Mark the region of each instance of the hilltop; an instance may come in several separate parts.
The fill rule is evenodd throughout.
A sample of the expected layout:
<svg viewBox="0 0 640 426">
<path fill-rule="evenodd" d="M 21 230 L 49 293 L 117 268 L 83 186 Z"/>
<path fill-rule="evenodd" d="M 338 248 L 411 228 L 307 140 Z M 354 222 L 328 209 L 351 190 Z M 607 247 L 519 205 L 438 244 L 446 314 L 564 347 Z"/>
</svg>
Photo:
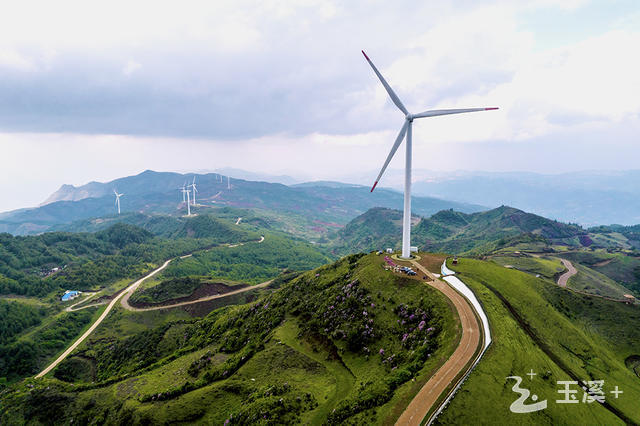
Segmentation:
<svg viewBox="0 0 640 426">
<path fill-rule="evenodd" d="M 549 244 L 580 245 L 580 237 L 588 232 L 576 225 L 562 223 L 506 206 L 490 210 L 468 214 L 450 209 L 441 211 L 428 218 L 412 218 L 412 244 L 424 250 L 446 252 L 454 254 L 489 251 L 506 242 L 515 243 L 518 238 L 537 239 Z M 354 219 L 342 229 L 332 235 L 331 247 L 337 254 L 356 251 L 366 251 L 388 247 L 398 248 L 400 242 L 402 225 L 402 212 L 397 210 L 374 208 Z"/>
</svg>

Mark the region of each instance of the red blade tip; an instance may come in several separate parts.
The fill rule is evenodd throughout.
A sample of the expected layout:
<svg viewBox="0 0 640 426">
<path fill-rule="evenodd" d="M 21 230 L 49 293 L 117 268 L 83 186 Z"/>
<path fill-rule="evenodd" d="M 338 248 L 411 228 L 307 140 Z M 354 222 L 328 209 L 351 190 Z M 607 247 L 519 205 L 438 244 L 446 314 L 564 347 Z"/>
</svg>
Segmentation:
<svg viewBox="0 0 640 426">
<path fill-rule="evenodd" d="M 360 51 L 363 53 L 364 57 L 368 60 L 370 60 L 369 58 L 364 51 L 365 50 Z"/>
<path fill-rule="evenodd" d="M 500 108 L 496 107 L 488 107 L 484 109 L 486 110 L 484 111 L 493 110 L 497 110 Z"/>
<path fill-rule="evenodd" d="M 373 191 L 375 188 L 378 182 L 379 181 L 376 181 L 373 186 L 370 192 L 374 192 Z"/>
</svg>

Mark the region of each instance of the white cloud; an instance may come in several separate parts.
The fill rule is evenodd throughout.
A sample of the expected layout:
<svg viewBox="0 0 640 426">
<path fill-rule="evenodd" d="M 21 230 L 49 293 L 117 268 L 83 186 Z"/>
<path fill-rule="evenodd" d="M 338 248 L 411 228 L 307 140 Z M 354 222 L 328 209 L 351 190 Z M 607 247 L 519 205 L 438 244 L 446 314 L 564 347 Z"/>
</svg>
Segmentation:
<svg viewBox="0 0 640 426">
<path fill-rule="evenodd" d="M 129 76 L 131 75 L 141 68 L 143 68 L 141 64 L 132 60 L 129 60 L 125 65 L 123 68 L 122 72 L 125 76 Z"/>
<path fill-rule="evenodd" d="M 635 53 L 640 42 L 639 11 L 558 44 L 538 43 L 546 28 L 535 22 L 522 25 L 523 17 L 533 11 L 568 17 L 593 3 L 580 0 L 406 2 L 262 1 L 116 1 L 105 3 L 78 1 L 40 2 L 14 2 L 5 6 L 0 17 L 0 116 L 1 134 L 3 172 L 33 180 L 33 190 L 46 192 L 28 203 L 35 204 L 64 182 L 83 183 L 92 179 L 108 179 L 150 168 L 166 170 L 229 167 L 250 168 L 272 173 L 307 174 L 320 178 L 338 177 L 343 173 L 378 169 L 388 152 L 403 119 L 358 51 L 364 47 L 410 110 L 499 105 L 499 111 L 417 120 L 414 129 L 415 167 L 538 170 L 560 166 L 553 153 L 532 154 L 533 147 L 548 149 L 563 145 L 566 167 L 597 166 L 600 155 L 595 138 L 616 138 L 617 151 L 605 148 L 609 164 L 615 164 L 616 154 L 630 168 L 638 154 L 636 129 L 640 129 L 640 58 Z M 581 157 L 571 157 L 571 147 L 588 139 L 594 153 L 581 151 Z M 8 177 L 0 181 L 1 191 L 14 191 Z M 401 151 L 391 166 L 402 167 Z"/>
</svg>

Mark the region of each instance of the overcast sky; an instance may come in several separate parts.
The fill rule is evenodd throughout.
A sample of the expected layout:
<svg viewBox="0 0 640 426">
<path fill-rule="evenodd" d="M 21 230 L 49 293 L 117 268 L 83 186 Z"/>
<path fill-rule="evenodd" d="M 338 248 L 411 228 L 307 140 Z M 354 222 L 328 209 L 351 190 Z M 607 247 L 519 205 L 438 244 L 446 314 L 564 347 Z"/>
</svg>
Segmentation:
<svg viewBox="0 0 640 426">
<path fill-rule="evenodd" d="M 411 112 L 440 108 L 499 106 L 499 111 L 418 120 L 414 127 L 414 168 L 438 170 L 533 171 L 549 173 L 591 169 L 637 169 L 640 156 L 640 3 L 635 0 L 441 1 L 201 1 L 103 1 L 13 2 L 2 7 L 0 25 L 0 211 L 38 204 L 63 183 L 83 184 L 93 180 L 104 181 L 149 169 L 187 171 L 232 167 L 309 179 L 338 179 L 369 172 L 373 181 L 403 121 L 359 51 L 364 48 Z M 402 168 L 401 150 L 390 167 Z"/>
</svg>

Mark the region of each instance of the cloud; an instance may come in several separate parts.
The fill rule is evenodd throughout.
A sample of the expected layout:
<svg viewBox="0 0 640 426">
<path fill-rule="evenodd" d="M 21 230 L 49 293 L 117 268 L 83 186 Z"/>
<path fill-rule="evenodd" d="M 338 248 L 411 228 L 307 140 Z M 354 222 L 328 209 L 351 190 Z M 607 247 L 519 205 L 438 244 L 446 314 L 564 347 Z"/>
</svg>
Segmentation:
<svg viewBox="0 0 640 426">
<path fill-rule="evenodd" d="M 145 169 L 196 168 L 195 162 L 175 165 L 183 150 L 199 150 L 197 168 L 244 167 L 273 173 L 314 174 L 309 177 L 332 178 L 347 170 L 376 170 L 387 154 L 403 119 L 359 52 L 364 48 L 412 112 L 428 109 L 499 105 L 499 111 L 418 120 L 414 127 L 415 167 L 538 170 L 558 167 L 555 156 L 543 150 L 561 147 L 568 157 L 572 147 L 587 140 L 593 150 L 563 164 L 600 164 L 596 137 L 607 142 L 615 137 L 617 150 L 607 151 L 609 165 L 618 154 L 623 165 L 638 155 L 636 143 L 640 119 L 640 58 L 634 54 L 640 42 L 639 11 L 611 12 L 614 7 L 586 1 L 495 1 L 390 2 L 283 1 L 193 1 L 179 2 L 118 0 L 100 5 L 81 1 L 15 2 L 3 9 L 0 20 L 0 142 L 7 170 L 26 156 L 34 160 L 27 169 L 56 174 L 58 180 L 79 183 L 101 176 L 115 177 Z M 571 34 L 556 43 L 544 17 L 552 17 L 560 30 Z M 108 163 L 119 151 L 134 145 L 141 150 L 118 163 Z M 583 14 L 598 18 L 581 24 Z M 391 166 L 402 167 L 400 154 Z M 12 154 L 23 143 L 22 155 Z"/>
</svg>

